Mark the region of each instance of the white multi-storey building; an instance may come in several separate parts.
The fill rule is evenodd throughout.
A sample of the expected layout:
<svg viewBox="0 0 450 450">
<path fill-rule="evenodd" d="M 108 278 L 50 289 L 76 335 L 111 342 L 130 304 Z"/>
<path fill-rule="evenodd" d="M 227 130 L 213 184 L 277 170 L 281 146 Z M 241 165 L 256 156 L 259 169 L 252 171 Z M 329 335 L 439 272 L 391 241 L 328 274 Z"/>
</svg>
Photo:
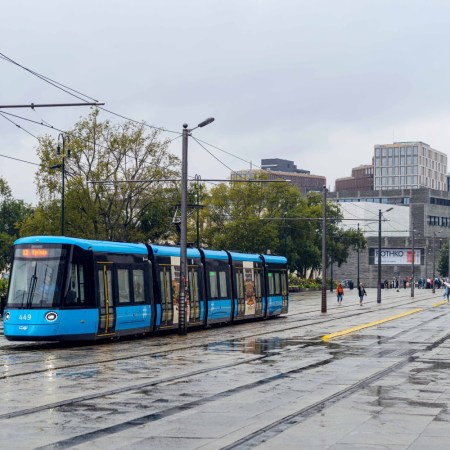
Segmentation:
<svg viewBox="0 0 450 450">
<path fill-rule="evenodd" d="M 375 145 L 374 156 L 374 190 L 415 189 L 425 187 L 437 190 L 447 190 L 447 155 L 439 151 L 432 149 L 428 144 L 421 142 L 397 142 L 393 144 Z"/>
</svg>

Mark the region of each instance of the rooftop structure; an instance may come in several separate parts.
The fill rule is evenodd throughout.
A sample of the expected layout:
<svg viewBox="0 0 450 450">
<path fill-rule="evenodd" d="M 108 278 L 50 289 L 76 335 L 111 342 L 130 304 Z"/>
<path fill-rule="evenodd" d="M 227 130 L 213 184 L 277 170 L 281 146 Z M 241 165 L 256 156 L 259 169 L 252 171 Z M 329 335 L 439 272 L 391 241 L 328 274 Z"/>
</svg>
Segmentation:
<svg viewBox="0 0 450 450">
<path fill-rule="evenodd" d="M 305 195 L 309 192 L 321 192 L 326 184 L 326 177 L 324 176 L 290 172 L 272 171 L 261 170 L 243 170 L 232 172 L 230 176 L 233 179 L 247 179 L 256 178 L 262 175 L 267 175 L 267 180 L 278 180 L 282 179 L 287 180 L 290 184 L 294 185 L 298 188 L 302 195 Z"/>
<path fill-rule="evenodd" d="M 293 161 L 277 158 L 270 159 L 261 159 L 261 169 L 264 170 L 276 171 L 292 173 L 299 173 L 310 174 L 310 171 L 302 169 L 297 169 L 297 167 Z"/>
<path fill-rule="evenodd" d="M 374 185 L 374 168 L 372 164 L 370 165 L 361 165 L 352 169 L 352 173 L 351 177 L 345 177 L 336 179 L 335 184 L 335 190 L 338 191 L 361 189 L 362 190 L 369 190 L 373 189 Z"/>
</svg>

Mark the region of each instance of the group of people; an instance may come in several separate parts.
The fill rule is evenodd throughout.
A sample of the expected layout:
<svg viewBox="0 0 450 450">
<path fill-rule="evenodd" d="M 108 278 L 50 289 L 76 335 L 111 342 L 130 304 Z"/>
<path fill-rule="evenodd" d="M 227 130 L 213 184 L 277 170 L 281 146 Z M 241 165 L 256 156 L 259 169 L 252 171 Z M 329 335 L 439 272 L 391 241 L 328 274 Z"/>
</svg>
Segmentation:
<svg viewBox="0 0 450 450">
<path fill-rule="evenodd" d="M 338 304 L 342 304 L 342 302 L 344 295 L 344 291 L 343 287 L 341 283 L 338 283 L 336 291 Z M 360 300 L 360 306 L 362 306 L 364 297 L 365 296 L 367 295 L 366 291 L 362 283 L 359 283 L 358 288 L 357 286 L 358 291 L 358 295 Z"/>
</svg>

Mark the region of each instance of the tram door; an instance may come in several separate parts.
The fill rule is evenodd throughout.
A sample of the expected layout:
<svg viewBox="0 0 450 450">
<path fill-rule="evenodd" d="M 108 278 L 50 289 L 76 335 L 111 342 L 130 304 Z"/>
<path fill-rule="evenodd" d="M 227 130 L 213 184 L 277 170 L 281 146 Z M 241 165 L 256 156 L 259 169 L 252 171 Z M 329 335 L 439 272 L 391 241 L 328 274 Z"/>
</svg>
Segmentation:
<svg viewBox="0 0 450 450">
<path fill-rule="evenodd" d="M 194 324 L 202 322 L 201 312 L 201 296 L 199 284 L 197 266 L 194 265 L 188 267 L 188 276 L 189 282 L 188 297 L 186 300 L 187 312 L 187 316 L 189 323 Z"/>
<path fill-rule="evenodd" d="M 170 327 L 177 323 L 177 320 L 174 321 L 174 299 L 176 304 L 178 304 L 178 284 L 176 280 L 172 280 L 173 267 L 168 264 L 160 264 L 160 275 L 161 297 L 161 327 Z"/>
<path fill-rule="evenodd" d="M 284 314 L 288 312 L 288 280 L 287 271 L 282 269 L 281 274 L 281 281 L 282 301 L 282 308 L 281 313 Z"/>
<path fill-rule="evenodd" d="M 112 263 L 106 262 L 99 262 L 97 266 L 98 298 L 99 298 L 99 319 L 98 334 L 99 336 L 112 335 L 115 333 L 115 313 L 113 301 L 113 295 L 112 280 L 113 278 Z"/>
</svg>

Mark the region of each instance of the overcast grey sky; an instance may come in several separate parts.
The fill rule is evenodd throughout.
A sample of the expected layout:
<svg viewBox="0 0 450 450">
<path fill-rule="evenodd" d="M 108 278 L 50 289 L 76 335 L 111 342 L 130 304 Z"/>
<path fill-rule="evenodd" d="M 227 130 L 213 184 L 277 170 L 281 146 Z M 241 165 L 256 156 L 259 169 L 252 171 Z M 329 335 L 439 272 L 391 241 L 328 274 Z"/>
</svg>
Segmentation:
<svg viewBox="0 0 450 450">
<path fill-rule="evenodd" d="M 261 159 L 276 157 L 293 160 L 299 167 L 327 177 L 327 184 L 333 189 L 335 178 L 349 176 L 352 167 L 371 162 L 374 144 L 420 139 L 446 154 L 450 145 L 450 57 L 450 2 L 446 0 L 55 0 L 15 0 L 3 2 L 0 52 L 23 65 L 106 103 L 107 108 L 120 114 L 171 130 L 180 131 L 185 121 L 192 127 L 207 117 L 215 116 L 215 123 L 194 132 L 196 137 L 258 165 Z M 73 102 L 73 98 L 0 58 L 1 79 L 0 104 Z M 35 139 L 0 117 L 0 154 L 37 162 Z M 34 166 L 2 157 L 0 161 L 0 175 L 7 179 L 15 197 L 35 202 Z M 210 178 L 228 178 L 230 171 L 191 139 L 189 145 L 189 174 Z M 84 108 L 4 110 L 39 121 L 43 120 L 61 129 L 70 129 L 79 117 L 90 111 Z M 213 148 L 207 147 L 218 158 L 234 170 L 245 169 L 249 165 Z M 59 133 L 36 125 L 12 119 L 34 134 Z M 179 156 L 182 142 L 179 138 L 170 147 Z M 102 112 L 102 118 L 120 121 L 113 116 Z"/>
</svg>

